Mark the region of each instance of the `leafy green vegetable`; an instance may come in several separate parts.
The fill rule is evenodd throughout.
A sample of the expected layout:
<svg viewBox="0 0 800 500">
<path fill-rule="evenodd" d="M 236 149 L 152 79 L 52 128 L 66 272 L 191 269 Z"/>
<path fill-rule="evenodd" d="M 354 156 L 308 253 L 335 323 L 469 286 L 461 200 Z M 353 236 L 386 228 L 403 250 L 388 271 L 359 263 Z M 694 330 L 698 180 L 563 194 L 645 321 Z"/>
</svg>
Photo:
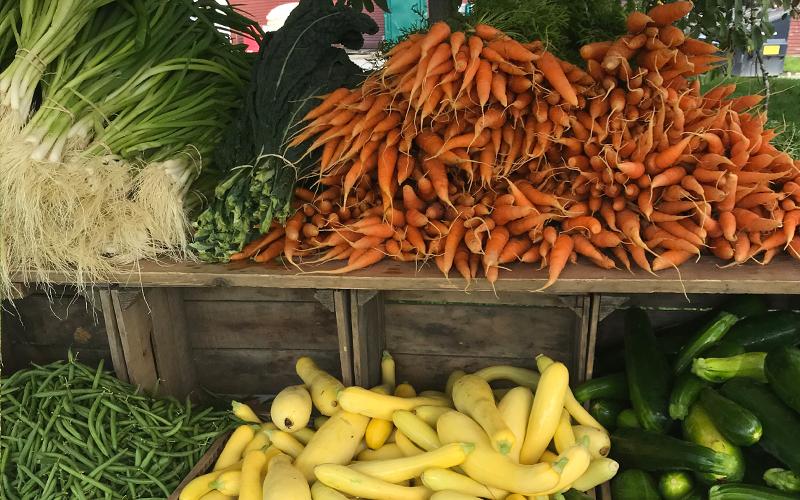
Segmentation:
<svg viewBox="0 0 800 500">
<path fill-rule="evenodd" d="M 337 43 L 353 50 L 363 46 L 363 33 L 374 34 L 379 29 L 371 18 L 348 7 L 336 6 L 322 0 L 303 0 L 292 12 L 284 25 L 272 38 L 264 40 L 250 86 L 238 116 L 215 151 L 215 160 L 226 176 L 217 187 L 212 205 L 198 218 L 195 240 L 191 246 L 198 251 L 201 259 L 209 261 L 224 261 L 237 252 L 259 231 L 266 233 L 273 218 L 284 220 L 292 214 L 291 203 L 296 183 L 311 173 L 319 155 L 305 155 L 309 142 L 287 149 L 284 144 L 299 130 L 298 121 L 319 102 L 314 97 L 342 87 L 354 88 L 360 84 L 364 76 L 343 50 L 332 46 Z"/>
</svg>

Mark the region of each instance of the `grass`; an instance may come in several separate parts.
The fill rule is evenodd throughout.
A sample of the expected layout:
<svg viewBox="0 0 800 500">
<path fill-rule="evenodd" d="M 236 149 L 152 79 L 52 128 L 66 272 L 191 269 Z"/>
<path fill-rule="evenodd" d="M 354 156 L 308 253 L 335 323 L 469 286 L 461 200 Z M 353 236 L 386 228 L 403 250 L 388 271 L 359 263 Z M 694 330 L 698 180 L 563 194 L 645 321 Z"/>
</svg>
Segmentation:
<svg viewBox="0 0 800 500">
<path fill-rule="evenodd" d="M 784 63 L 784 72 L 790 72 L 794 73 L 796 72 L 800 72 L 800 56 L 786 56 Z"/>
</svg>

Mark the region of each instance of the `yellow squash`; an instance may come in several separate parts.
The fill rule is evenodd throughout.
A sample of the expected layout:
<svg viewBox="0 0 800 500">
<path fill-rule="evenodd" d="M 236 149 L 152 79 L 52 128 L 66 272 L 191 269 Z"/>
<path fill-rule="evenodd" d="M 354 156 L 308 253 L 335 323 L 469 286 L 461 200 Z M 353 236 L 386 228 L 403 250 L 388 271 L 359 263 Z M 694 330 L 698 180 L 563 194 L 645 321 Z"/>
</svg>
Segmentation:
<svg viewBox="0 0 800 500">
<path fill-rule="evenodd" d="M 246 424 L 238 427 L 231 435 L 217 460 L 213 469 L 214 471 L 226 468 L 240 461 L 244 449 L 253 439 L 255 434 L 253 426 Z"/>
<path fill-rule="evenodd" d="M 272 443 L 272 445 L 293 458 L 295 460 L 306 447 L 290 434 L 283 431 L 278 430 L 276 431 L 266 431 Z"/>
<path fill-rule="evenodd" d="M 301 385 L 287 386 L 277 394 L 272 403 L 270 410 L 270 416 L 279 429 L 288 432 L 293 432 L 299 429 L 306 427 L 309 421 L 312 410 L 312 398 L 305 386 Z"/>
<path fill-rule="evenodd" d="M 317 431 L 330 417 L 323 415 L 314 418 L 314 427 Z"/>
<path fill-rule="evenodd" d="M 369 422 L 366 430 L 365 439 L 368 446 L 374 450 L 383 446 L 391 433 L 394 426 L 393 422 L 382 419 L 374 418 Z"/>
<path fill-rule="evenodd" d="M 317 432 L 302 452 L 297 457 L 294 464 L 308 482 L 312 482 L 314 478 L 314 467 L 322 463 L 345 464 L 349 463 L 357 453 L 358 448 L 364 436 L 369 421 L 367 417 L 345 411 L 340 411 L 332 416 Z"/>
<path fill-rule="evenodd" d="M 308 427 L 304 427 L 292 433 L 291 432 L 292 436 L 304 445 L 307 445 L 310 440 L 312 439 L 316 432 L 315 430 Z"/>
<path fill-rule="evenodd" d="M 516 493 L 508 496 L 506 500 L 526 500 L 528 499 L 524 496 L 520 494 L 516 494 Z M 543 498 L 547 498 L 546 496 Z"/>
<path fill-rule="evenodd" d="M 477 423 L 464 414 L 457 412 L 451 412 L 441 416 L 437 424 L 437 430 L 442 444 L 457 442 L 472 442 L 476 446 L 459 467 L 472 478 L 488 486 L 529 495 L 534 495 L 553 488 L 559 481 L 559 473 L 549 464 L 523 465 L 517 464 L 507 457 L 501 455 L 493 448 L 487 435 Z"/>
<path fill-rule="evenodd" d="M 395 388 L 394 392 L 394 396 L 398 397 L 407 398 L 412 398 L 417 396 L 415 389 L 407 382 L 403 382 L 405 383 L 400 384 Z"/>
<path fill-rule="evenodd" d="M 371 477 L 392 483 L 397 483 L 418 477 L 424 470 L 430 467 L 450 468 L 462 464 L 474 447 L 472 444 L 458 443 L 452 443 L 436 450 L 423 453 L 417 456 L 377 461 L 361 462 L 348 466 L 351 468 Z"/>
<path fill-rule="evenodd" d="M 337 491 L 331 488 L 318 481 L 316 481 L 311 487 L 311 496 L 313 500 L 347 500 L 348 497 Z"/>
<path fill-rule="evenodd" d="M 425 451 L 432 451 L 441 447 L 441 443 L 435 430 L 421 419 L 411 412 L 404 410 L 399 410 L 394 412 L 392 419 L 394 424 L 400 432 Z"/>
<path fill-rule="evenodd" d="M 498 403 L 497 407 L 504 421 L 509 428 L 513 432 L 516 439 L 516 444 L 508 455 L 509 458 L 518 463 L 520 451 L 524 440 L 532 406 L 533 400 L 533 392 L 528 388 L 523 386 L 519 386 L 510 390 Z"/>
<path fill-rule="evenodd" d="M 405 456 L 410 457 L 416 456 L 425 452 L 416 446 L 405 434 L 398 430 L 395 434 L 396 443 Z"/>
<path fill-rule="evenodd" d="M 589 466 L 591 461 L 591 456 L 588 449 L 588 438 L 582 438 L 559 455 L 555 467 L 562 467 L 560 479 L 555 487 L 539 495 L 548 495 L 556 493 L 563 490 L 569 489 L 573 482 L 579 478 L 585 473 Z"/>
<path fill-rule="evenodd" d="M 259 424 L 261 424 L 261 421 L 249 406 L 245 404 L 236 401 L 232 401 L 233 414 L 242 420 L 248 422 Z"/>
<path fill-rule="evenodd" d="M 314 406 L 324 415 L 330 416 L 339 411 L 339 404 L 336 397 L 336 390 L 344 389 L 344 385 L 334 377 L 323 370 L 321 370 L 311 358 L 304 357 L 297 360 L 296 368 L 297 373 L 306 385 L 310 388 L 310 392 Z"/>
<path fill-rule="evenodd" d="M 564 406 L 574 419 L 580 424 L 597 428 L 608 434 L 607 430 L 595 419 L 589 413 L 576 399 L 571 389 L 568 389 L 565 398 Z M 537 359 L 537 364 L 541 373 L 543 373 L 547 366 L 553 363 L 554 361 L 546 356 L 540 355 Z"/>
<path fill-rule="evenodd" d="M 317 466 L 314 471 L 317 479 L 324 484 L 332 488 L 353 496 L 378 500 L 428 500 L 433 493 L 433 491 L 424 486 L 413 487 L 401 486 L 374 478 L 345 466 L 332 464 L 323 464 Z"/>
<path fill-rule="evenodd" d="M 388 351 L 384 351 L 381 362 L 381 366 L 382 382 L 381 386 L 387 394 L 393 394 L 396 388 L 395 367 L 395 363 Z"/>
<path fill-rule="evenodd" d="M 431 500 L 482 500 L 478 497 L 473 495 L 469 495 L 458 492 L 451 490 L 443 490 L 435 493 L 431 496 Z"/>
<path fill-rule="evenodd" d="M 449 397 L 444 392 L 432 390 L 427 390 L 419 393 L 418 396 L 423 397 L 440 397 L 444 398 Z"/>
<path fill-rule="evenodd" d="M 241 476 L 242 472 L 239 470 L 225 472 L 221 475 L 213 482 L 209 483 L 209 487 L 222 493 L 227 496 L 239 496 L 241 485 Z"/>
<path fill-rule="evenodd" d="M 259 450 L 263 448 L 271 445 L 270 437 L 265 432 L 260 430 L 255 432 L 255 434 L 253 438 L 250 442 L 243 450 L 240 456 L 242 459 L 250 451 L 255 450 Z"/>
<path fill-rule="evenodd" d="M 570 414 L 563 408 L 553 439 L 557 452 L 561 453 L 576 442 L 576 437 L 573 432 Z"/>
<path fill-rule="evenodd" d="M 552 463 L 557 461 L 558 455 L 548 450 L 545 450 L 540 458 L 540 462 L 543 462 Z"/>
<path fill-rule="evenodd" d="M 242 463 L 238 462 L 227 468 L 216 470 L 206 474 L 197 477 L 188 483 L 183 489 L 179 495 L 179 500 L 198 500 L 213 490 L 209 485 L 220 477 L 224 473 L 236 470 L 241 470 Z"/>
<path fill-rule="evenodd" d="M 429 488 L 435 491 L 452 491 L 467 495 L 500 500 L 506 499 L 510 492 L 504 490 L 488 487 L 469 477 L 447 469 L 437 468 L 426 468 L 421 475 L 422 483 Z"/>
<path fill-rule="evenodd" d="M 456 409 L 475 420 L 484 430 L 490 438 L 493 448 L 502 455 L 506 455 L 515 447 L 516 439 L 515 435 L 505 422 L 495 403 L 494 395 L 488 382 L 476 375 L 466 375 L 458 380 L 454 385 L 452 395 Z"/>
<path fill-rule="evenodd" d="M 426 405 L 417 407 L 414 411 L 414 414 L 430 426 L 435 428 L 437 420 L 442 414 L 454 410 L 450 408 L 442 406 L 428 406 Z"/>
<path fill-rule="evenodd" d="M 246 455 L 243 461 L 241 475 L 241 487 L 238 495 L 240 500 L 262 500 L 263 492 L 262 487 L 261 472 L 266 462 L 266 455 L 263 451 L 257 450 L 253 450 Z"/>
<path fill-rule="evenodd" d="M 601 459 L 602 458 L 607 457 L 610 451 L 611 443 L 609 435 L 600 429 L 594 427 L 582 425 L 572 426 L 572 428 L 575 438 L 579 440 L 584 437 L 588 437 L 590 441 L 588 447 L 593 460 Z"/>
<path fill-rule="evenodd" d="M 569 387 L 569 373 L 565 365 L 561 363 L 554 363 L 545 370 L 539 382 L 539 386 L 535 393 L 534 400 L 526 432 L 526 436 L 520 451 L 520 464 L 536 464 L 554 436 L 564 405 L 564 400 Z"/>
<path fill-rule="evenodd" d="M 262 500 L 311 500 L 311 492 L 308 483 L 302 474 L 292 465 L 290 456 L 283 454 L 272 458 L 268 473 L 263 483 L 263 495 Z"/>
<path fill-rule="evenodd" d="M 378 460 L 385 460 L 404 457 L 406 456 L 396 443 L 387 443 L 375 450 L 369 449 L 358 454 L 357 459 L 364 462 Z"/>
<path fill-rule="evenodd" d="M 200 500 L 231 500 L 230 496 L 222 494 L 222 493 L 216 490 L 212 490 L 201 497 Z"/>
<path fill-rule="evenodd" d="M 601 458 L 592 461 L 586 471 L 577 479 L 572 484 L 572 488 L 581 491 L 586 491 L 596 487 L 612 479 L 616 474 L 619 469 L 619 464 L 614 460 L 607 458 Z"/>
<path fill-rule="evenodd" d="M 446 396 L 451 397 L 452 395 L 452 390 L 454 385 L 457 380 L 466 375 L 464 371 L 460 370 L 456 370 L 450 374 L 446 383 L 446 387 L 445 392 Z"/>
<path fill-rule="evenodd" d="M 378 418 L 391 421 L 394 411 L 403 410 L 411 411 L 421 405 L 444 406 L 452 406 L 451 401 L 445 398 L 431 397 L 418 397 L 406 398 L 381 394 L 356 386 L 352 386 L 338 392 L 338 399 L 340 406 L 343 410 L 373 418 Z"/>
<path fill-rule="evenodd" d="M 532 370 L 524 368 L 505 365 L 497 365 L 482 369 L 474 374 L 489 382 L 497 380 L 510 380 L 521 386 L 527 387 L 534 391 L 536 390 L 540 379 L 540 374 Z"/>
</svg>

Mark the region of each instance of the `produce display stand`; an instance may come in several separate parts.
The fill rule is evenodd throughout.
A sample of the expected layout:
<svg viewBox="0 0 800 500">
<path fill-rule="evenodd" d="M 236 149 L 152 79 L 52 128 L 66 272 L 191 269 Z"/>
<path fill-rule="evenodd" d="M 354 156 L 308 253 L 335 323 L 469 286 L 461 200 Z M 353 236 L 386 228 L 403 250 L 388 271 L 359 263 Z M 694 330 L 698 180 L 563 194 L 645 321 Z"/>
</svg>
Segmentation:
<svg viewBox="0 0 800 500">
<path fill-rule="evenodd" d="M 622 314 L 614 312 L 622 306 L 637 305 L 647 309 L 655 328 L 687 320 L 723 302 L 725 294 L 748 293 L 768 294 L 769 307 L 800 309 L 800 270 L 796 261 L 780 256 L 767 266 L 746 265 L 721 269 L 713 257 L 681 266 L 680 273 L 671 269 L 654 276 L 644 272 L 610 271 L 584 265 L 568 266 L 556 284 L 542 293 L 537 291 L 546 281 L 546 271 L 515 265 L 492 286 L 484 279 L 474 280 L 465 292 L 463 277 L 452 274 L 449 280 L 430 264 L 417 269 L 410 263 L 385 262 L 344 276 L 305 272 L 279 264 L 203 264 L 191 262 L 141 262 L 136 273 L 114 276 L 116 283 L 100 286 L 99 296 L 116 376 L 149 388 L 159 379 L 161 392 L 179 397 L 201 393 L 200 386 L 221 394 L 272 394 L 297 381 L 293 363 L 299 356 L 310 356 L 347 385 L 377 385 L 382 350 L 389 350 L 397 362 L 398 380 L 408 381 L 419 390 L 440 389 L 452 370 L 475 371 L 488 365 L 505 364 L 535 368 L 535 356 L 541 352 L 568 365 L 574 385 L 592 377 L 597 342 L 609 343 L 621 338 Z M 596 491 L 597 498 L 610 499 L 608 484 Z M 52 282 L 67 283 L 63 276 L 50 275 Z"/>
</svg>

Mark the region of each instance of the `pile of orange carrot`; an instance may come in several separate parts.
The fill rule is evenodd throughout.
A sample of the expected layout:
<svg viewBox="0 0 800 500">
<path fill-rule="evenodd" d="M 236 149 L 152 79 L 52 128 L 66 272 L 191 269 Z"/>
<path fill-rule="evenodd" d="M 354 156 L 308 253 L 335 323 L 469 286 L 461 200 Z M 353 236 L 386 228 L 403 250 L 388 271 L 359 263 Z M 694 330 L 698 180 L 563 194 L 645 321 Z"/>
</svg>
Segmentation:
<svg viewBox="0 0 800 500">
<path fill-rule="evenodd" d="M 294 265 L 346 259 L 348 264 L 327 273 L 347 273 L 389 258 L 401 261 L 433 260 L 446 276 L 454 266 L 469 282 L 480 270 L 494 283 L 503 264 L 518 260 L 549 268 L 549 287 L 567 264 L 582 256 L 603 268 L 630 267 L 632 262 L 649 272 L 675 267 L 709 249 L 715 256 L 738 264 L 753 259 L 764 264 L 784 249 L 800 260 L 800 238 L 795 236 L 800 217 L 800 163 L 769 144 L 776 132 L 763 129 L 767 115 L 753 111 L 762 98 L 757 95 L 728 99 L 735 85 L 720 86 L 700 95 L 698 76 L 722 61 L 712 45 L 686 37 L 673 23 L 692 10 L 692 2 L 678 1 L 628 16 L 628 34 L 614 41 L 586 45 L 581 51 L 587 70 L 557 59 L 538 43 L 521 44 L 485 24 L 476 26 L 474 35 L 453 31 L 437 22 L 426 35 L 413 35 L 392 50 L 384 67 L 354 91 L 339 88 L 305 117 L 307 125 L 292 144 L 314 138 L 311 150 L 322 150 L 316 192 L 298 188 L 295 214 L 283 228 L 279 223 L 232 258 L 265 262 L 281 255 Z"/>
</svg>

